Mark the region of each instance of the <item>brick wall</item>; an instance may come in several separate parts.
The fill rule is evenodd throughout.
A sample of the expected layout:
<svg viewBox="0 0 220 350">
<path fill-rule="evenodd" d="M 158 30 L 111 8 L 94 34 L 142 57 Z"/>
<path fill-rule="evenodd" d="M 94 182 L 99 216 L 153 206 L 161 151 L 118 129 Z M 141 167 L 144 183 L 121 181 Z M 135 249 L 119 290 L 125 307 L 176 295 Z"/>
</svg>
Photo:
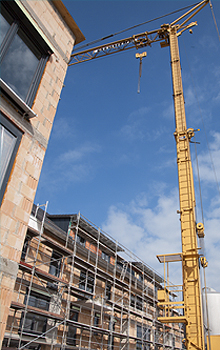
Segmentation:
<svg viewBox="0 0 220 350">
<path fill-rule="evenodd" d="M 73 33 L 67 25 L 59 12 L 52 2 L 46 1 L 20 1 L 29 15 L 36 23 L 47 39 L 55 49 L 53 54 L 49 57 L 32 107 L 37 116 L 29 120 L 24 119 L 18 114 L 16 110 L 6 99 L 2 99 L 1 110 L 2 114 L 7 118 L 21 130 L 23 134 L 19 148 L 9 179 L 2 202 L 1 209 L 1 273 L 0 277 L 1 283 L 1 300 L 0 325 L 1 341 L 4 335 L 4 331 L 12 296 L 20 259 L 21 252 L 34 199 L 44 158 L 63 84 L 67 69 L 69 57 L 73 48 L 75 37 Z"/>
</svg>

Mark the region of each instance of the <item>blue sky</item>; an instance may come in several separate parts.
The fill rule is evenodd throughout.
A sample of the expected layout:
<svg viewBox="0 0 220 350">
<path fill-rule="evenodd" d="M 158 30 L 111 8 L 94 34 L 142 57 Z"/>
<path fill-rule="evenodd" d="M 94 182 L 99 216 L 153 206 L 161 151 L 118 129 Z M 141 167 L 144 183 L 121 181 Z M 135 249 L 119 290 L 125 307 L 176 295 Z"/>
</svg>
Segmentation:
<svg viewBox="0 0 220 350">
<path fill-rule="evenodd" d="M 180 225 L 176 212 L 179 208 L 175 141 L 173 136 L 174 122 L 169 48 L 161 49 L 158 43 L 139 51 L 147 51 L 147 57 L 143 59 L 141 83 L 141 94 L 137 93 L 138 84 L 139 62 L 135 57 L 136 49 L 69 67 L 44 163 L 35 202 L 41 204 L 49 201 L 48 212 L 54 214 L 81 213 L 131 250 L 148 264 L 162 273 L 162 268 L 156 258 L 156 254 L 179 252 L 181 248 Z M 186 112 L 187 126 L 202 129 L 196 135 L 199 164 L 206 235 L 206 255 L 210 265 L 207 271 L 207 284 L 220 292 L 220 262 L 218 258 L 220 251 L 220 195 L 212 167 L 212 160 L 219 181 L 220 177 L 220 44 L 208 4 L 194 19 L 199 23 L 193 30 L 193 36 L 186 31 L 179 39 Z M 189 5 L 191 1 L 77 1 L 63 0 L 64 3 L 86 38 L 85 43 L 122 30 Z M 111 41 L 159 28 L 161 24 L 171 22 L 181 14 L 175 14 L 112 37 Z M 195 176 L 195 186 L 197 206 L 197 222 L 202 221 L 194 145 L 191 149 Z M 214 0 L 213 5 L 217 23 L 220 28 L 220 1 Z M 176 266 L 171 279 L 176 280 Z"/>
</svg>

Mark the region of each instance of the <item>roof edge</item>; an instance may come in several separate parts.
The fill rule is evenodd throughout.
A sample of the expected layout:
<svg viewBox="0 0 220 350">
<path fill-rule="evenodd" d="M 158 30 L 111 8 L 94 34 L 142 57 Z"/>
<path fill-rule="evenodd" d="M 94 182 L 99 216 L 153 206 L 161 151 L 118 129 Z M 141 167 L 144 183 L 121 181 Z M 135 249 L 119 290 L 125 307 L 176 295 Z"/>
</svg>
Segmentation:
<svg viewBox="0 0 220 350">
<path fill-rule="evenodd" d="M 52 0 L 52 2 L 59 12 L 62 17 L 76 37 L 75 41 L 75 45 L 85 40 L 85 38 L 83 34 L 65 6 L 61 0 Z"/>
</svg>

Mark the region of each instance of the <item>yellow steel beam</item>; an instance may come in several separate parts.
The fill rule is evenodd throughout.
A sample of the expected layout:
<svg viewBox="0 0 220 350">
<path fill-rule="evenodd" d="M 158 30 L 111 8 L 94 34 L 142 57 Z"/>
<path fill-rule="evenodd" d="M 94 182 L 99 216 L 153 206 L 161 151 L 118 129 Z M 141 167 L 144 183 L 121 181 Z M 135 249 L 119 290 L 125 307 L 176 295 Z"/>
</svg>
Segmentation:
<svg viewBox="0 0 220 350">
<path fill-rule="evenodd" d="M 193 129 L 187 129 L 186 122 L 181 70 L 177 32 L 176 26 L 172 26 L 169 31 L 170 47 L 171 62 L 173 90 L 176 129 L 174 134 L 176 141 L 179 188 L 180 213 L 182 246 L 183 282 L 183 292 L 185 309 L 187 350 L 204 349 L 204 344 L 203 323 L 200 284 L 198 250 L 196 229 L 195 206 L 194 186 L 190 150 L 190 140 L 193 135 Z"/>
</svg>

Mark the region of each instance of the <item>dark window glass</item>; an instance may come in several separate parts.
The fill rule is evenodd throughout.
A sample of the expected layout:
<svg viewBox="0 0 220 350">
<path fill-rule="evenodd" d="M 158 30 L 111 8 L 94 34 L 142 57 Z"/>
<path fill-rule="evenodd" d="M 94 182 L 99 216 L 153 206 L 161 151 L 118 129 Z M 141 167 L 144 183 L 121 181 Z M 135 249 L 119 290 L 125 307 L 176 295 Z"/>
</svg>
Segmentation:
<svg viewBox="0 0 220 350">
<path fill-rule="evenodd" d="M 143 344 L 139 341 L 137 341 L 136 346 L 136 350 L 143 350 L 142 345 Z"/>
<path fill-rule="evenodd" d="M 1 15 L 3 14 L 0 14 L 0 24 L 1 22 L 0 27 L 0 44 L 2 44 L 4 38 L 10 27 L 10 25 L 6 19 Z"/>
<path fill-rule="evenodd" d="M 5 56 L 1 66 L 1 77 L 16 93 L 18 95 L 26 102 L 27 100 L 28 92 L 30 87 L 40 60 L 41 56 L 38 51 L 34 49 L 27 37 L 21 29 L 15 36 Z"/>
<path fill-rule="evenodd" d="M 0 156 L 1 160 L 0 173 L 0 201 L 1 203 L 6 188 L 8 179 L 12 168 L 17 151 L 22 137 L 22 133 L 19 129 L 0 113 Z"/>
<path fill-rule="evenodd" d="M 141 325 L 137 325 L 137 336 L 138 338 L 142 338 L 142 326 Z"/>
<path fill-rule="evenodd" d="M 100 319 L 100 314 L 99 313 L 95 313 L 94 320 L 94 326 L 98 327 L 97 326 L 99 325 Z"/>
<path fill-rule="evenodd" d="M 79 288 L 85 290 L 86 280 L 86 273 L 83 271 L 81 271 L 80 276 L 79 284 Z"/>
<path fill-rule="evenodd" d="M 104 252 L 102 252 L 102 260 L 103 258 L 106 262 L 110 262 L 110 256 Z"/>
<path fill-rule="evenodd" d="M 87 291 L 91 293 L 93 293 L 94 283 L 94 277 L 93 276 L 89 274 L 88 276 L 87 287 Z"/>
<path fill-rule="evenodd" d="M 49 273 L 57 277 L 59 277 L 61 268 L 61 262 L 62 256 L 55 251 L 53 251 L 51 259 Z"/>
<path fill-rule="evenodd" d="M 23 261 L 25 259 L 27 251 L 28 245 L 30 239 L 27 237 L 26 236 L 22 251 L 21 258 Z"/>
<path fill-rule="evenodd" d="M 108 282 L 106 285 L 105 295 L 107 300 L 110 300 L 111 298 L 111 286 Z"/>
<path fill-rule="evenodd" d="M 151 331 L 151 329 L 149 328 L 144 327 L 144 340 L 146 340 L 150 341 Z"/>
<path fill-rule="evenodd" d="M 131 293 L 130 306 L 135 307 L 135 296 L 132 294 Z"/>
<path fill-rule="evenodd" d="M 76 334 L 77 328 L 75 326 L 71 325 L 70 324 L 68 328 L 67 339 L 67 344 L 75 346 L 76 344 Z M 70 320 L 77 322 L 78 322 L 78 312 L 74 310 L 71 310 L 70 313 Z"/>
<path fill-rule="evenodd" d="M 93 293 L 94 285 L 94 279 L 93 275 L 89 274 L 89 273 L 86 275 L 85 271 L 81 271 L 80 275 L 79 286 L 80 289 L 83 289 L 91 293 Z"/>
<path fill-rule="evenodd" d="M 139 273 L 138 278 L 139 281 L 142 282 L 143 282 L 143 275 Z"/>
<path fill-rule="evenodd" d="M 85 239 L 82 237 L 78 235 L 77 236 L 77 243 L 78 243 L 83 246 L 85 246 Z"/>
<path fill-rule="evenodd" d="M 136 308 L 140 310 L 142 310 L 142 298 L 137 296 L 136 299 Z"/>
<path fill-rule="evenodd" d="M 24 102 L 30 106 L 32 105 L 46 62 L 48 54 L 48 49 L 47 51 L 41 46 L 42 42 L 42 39 L 24 15 L 20 13 L 14 2 L 4 1 L 6 2 L 2 2 L 1 11 L 1 29 L 0 33 L 1 37 L 1 78 Z"/>
<path fill-rule="evenodd" d="M 114 350 L 114 337 L 111 333 L 108 337 L 108 350 Z M 115 320 L 112 320 L 112 322 L 110 318 L 109 323 L 109 330 L 111 331 L 115 331 Z"/>
<path fill-rule="evenodd" d="M 24 326 L 23 328 L 24 332 L 33 333 L 42 333 L 46 331 L 47 319 L 47 317 L 28 312 L 24 320 L 24 314 L 22 315 L 21 320 L 21 327 L 23 323 L 24 321 Z M 33 292 L 31 292 L 28 303 L 28 305 L 42 310 L 48 311 L 49 309 L 49 298 L 45 297 L 40 294 Z M 26 294 L 25 303 L 26 305 L 27 300 L 27 296 Z"/>
</svg>

